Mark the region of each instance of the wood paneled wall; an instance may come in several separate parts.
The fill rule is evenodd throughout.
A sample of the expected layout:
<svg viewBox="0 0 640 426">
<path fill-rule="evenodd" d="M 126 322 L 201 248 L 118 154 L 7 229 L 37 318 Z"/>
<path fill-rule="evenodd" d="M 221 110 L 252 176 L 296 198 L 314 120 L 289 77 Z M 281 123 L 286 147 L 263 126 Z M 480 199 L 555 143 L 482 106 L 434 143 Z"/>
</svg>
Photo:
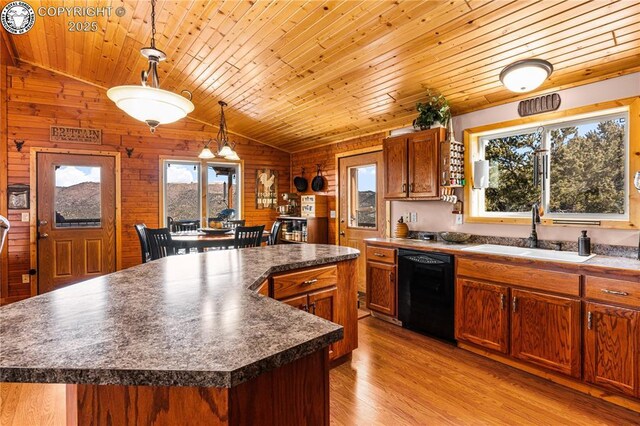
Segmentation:
<svg viewBox="0 0 640 426">
<path fill-rule="evenodd" d="M 305 168 L 305 176 L 309 183 L 308 189 L 306 193 L 314 194 L 311 188 L 311 181 L 316 174 L 316 167 L 319 163 L 322 167 L 322 174 L 326 179 L 324 191 L 316 194 L 328 195 L 328 209 L 337 211 L 336 198 L 338 179 L 338 173 L 336 161 L 336 155 L 351 152 L 357 153 L 358 151 L 377 146 L 382 146 L 383 139 L 386 137 L 386 133 L 378 133 L 370 136 L 352 139 L 335 144 L 298 152 L 291 154 L 291 169 L 292 179 L 296 176 L 300 176 L 301 168 Z M 337 232 L 336 224 L 334 219 L 329 218 L 328 234 L 328 241 L 331 245 L 335 243 Z M 296 191 L 292 183 L 291 191 Z"/>
<path fill-rule="evenodd" d="M 30 183 L 30 150 L 34 147 L 67 148 L 121 152 L 122 214 L 122 268 L 140 263 L 139 245 L 133 224 L 144 222 L 151 228 L 159 226 L 159 156 L 192 157 L 196 159 L 204 141 L 216 135 L 218 128 L 188 119 L 170 125 L 160 126 L 154 135 L 147 127 L 124 114 L 107 98 L 104 89 L 87 83 L 29 65 L 22 65 L 18 67 L 8 66 L 8 183 Z M 275 210 L 255 210 L 256 169 L 267 167 L 278 171 L 278 185 L 282 192 L 290 185 L 290 154 L 260 143 L 232 135 L 232 140 L 237 141 L 237 152 L 244 161 L 244 204 L 243 215 L 248 224 L 265 224 L 269 228 L 277 214 Z M 29 224 L 19 220 L 22 211 L 14 210 L 8 215 L 13 227 L 9 235 L 9 275 L 7 291 L 1 295 L 4 303 L 30 296 L 30 284 L 21 284 L 21 275 L 37 265 L 30 265 Z M 102 146 L 55 143 L 49 142 L 49 128 L 52 124 L 103 129 Z M 21 153 L 17 152 L 13 143 L 15 139 L 26 141 Z M 132 158 L 127 157 L 125 147 L 135 149 Z M 210 118 L 217 123 L 218 116 Z"/>
</svg>

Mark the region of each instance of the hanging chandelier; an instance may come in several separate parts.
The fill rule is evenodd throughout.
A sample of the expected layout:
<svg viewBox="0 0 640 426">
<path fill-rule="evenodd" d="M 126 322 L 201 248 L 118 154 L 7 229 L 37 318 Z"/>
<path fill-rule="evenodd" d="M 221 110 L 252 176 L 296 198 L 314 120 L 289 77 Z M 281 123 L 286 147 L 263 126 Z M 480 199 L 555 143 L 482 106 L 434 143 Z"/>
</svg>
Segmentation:
<svg viewBox="0 0 640 426">
<path fill-rule="evenodd" d="M 216 138 L 208 141 L 199 155 L 199 158 L 204 159 L 210 159 L 216 157 L 221 157 L 229 160 L 236 161 L 241 160 L 234 149 L 236 145 L 235 143 L 229 141 L 227 130 L 226 121 L 224 113 L 224 109 L 227 105 L 223 100 L 218 102 L 221 108 L 219 130 Z M 217 152 L 214 154 L 209 147 L 212 142 L 216 143 Z"/>
<path fill-rule="evenodd" d="M 188 98 L 159 88 L 159 80 L 157 68 L 159 62 L 166 60 L 166 54 L 155 47 L 155 37 L 156 33 L 155 22 L 155 8 L 156 0 L 151 0 L 151 23 L 152 27 L 151 38 L 151 46 L 142 48 L 140 53 L 149 61 L 149 68 L 141 72 L 141 86 L 128 85 L 113 87 L 107 91 L 107 96 L 123 111 L 135 119 L 147 123 L 153 133 L 158 125 L 171 123 L 181 119 L 194 110 L 194 106 L 191 100 L 191 93 L 185 90 L 181 93 L 188 93 Z M 150 79 L 150 86 L 146 83 Z"/>
</svg>

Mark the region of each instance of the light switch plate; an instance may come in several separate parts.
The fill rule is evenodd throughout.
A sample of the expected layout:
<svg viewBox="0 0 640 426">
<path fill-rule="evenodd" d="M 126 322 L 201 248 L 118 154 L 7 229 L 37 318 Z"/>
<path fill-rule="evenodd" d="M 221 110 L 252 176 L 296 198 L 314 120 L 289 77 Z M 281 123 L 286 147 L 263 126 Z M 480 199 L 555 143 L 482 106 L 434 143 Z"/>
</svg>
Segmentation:
<svg viewBox="0 0 640 426">
<path fill-rule="evenodd" d="M 417 222 L 417 212 L 411 212 L 410 215 L 410 221 L 413 222 Z"/>
<path fill-rule="evenodd" d="M 30 275 L 28 274 L 22 274 L 22 283 L 24 284 L 28 284 L 30 281 Z"/>
<path fill-rule="evenodd" d="M 335 220 L 336 216 L 336 212 L 335 210 L 331 210 L 330 213 L 330 218 L 334 218 Z"/>
<path fill-rule="evenodd" d="M 455 221 L 456 225 L 462 225 L 463 223 L 463 215 L 461 214 L 456 214 L 455 217 Z"/>
<path fill-rule="evenodd" d="M 29 222 L 29 213 L 27 212 L 23 212 L 21 215 L 21 221 L 24 222 Z"/>
</svg>

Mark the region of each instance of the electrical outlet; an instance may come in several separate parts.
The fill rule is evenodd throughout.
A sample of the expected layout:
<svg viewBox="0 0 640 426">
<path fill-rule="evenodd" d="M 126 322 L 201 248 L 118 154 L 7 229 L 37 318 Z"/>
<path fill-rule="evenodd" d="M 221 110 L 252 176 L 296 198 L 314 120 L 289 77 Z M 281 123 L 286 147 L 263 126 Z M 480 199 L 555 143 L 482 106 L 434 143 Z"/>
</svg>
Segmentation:
<svg viewBox="0 0 640 426">
<path fill-rule="evenodd" d="M 411 222 L 417 222 L 417 212 L 411 212 L 410 214 L 410 218 Z"/>
<path fill-rule="evenodd" d="M 21 221 L 24 222 L 29 222 L 29 213 L 27 212 L 23 212 L 21 215 Z"/>
<path fill-rule="evenodd" d="M 403 214 L 403 220 L 405 223 L 409 223 L 410 221 L 410 214 L 407 212 Z"/>
<path fill-rule="evenodd" d="M 462 225 L 463 223 L 463 215 L 461 214 L 456 214 L 455 217 L 455 224 L 458 225 Z"/>
<path fill-rule="evenodd" d="M 28 284 L 30 281 L 30 275 L 28 274 L 22 274 L 22 283 L 24 284 Z"/>
</svg>

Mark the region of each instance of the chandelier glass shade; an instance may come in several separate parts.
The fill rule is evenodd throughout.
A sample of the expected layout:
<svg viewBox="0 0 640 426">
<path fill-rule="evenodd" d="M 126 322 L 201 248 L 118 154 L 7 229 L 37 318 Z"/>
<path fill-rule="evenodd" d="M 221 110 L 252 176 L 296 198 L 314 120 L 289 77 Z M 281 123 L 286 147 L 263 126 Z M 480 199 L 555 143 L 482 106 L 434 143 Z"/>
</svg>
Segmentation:
<svg viewBox="0 0 640 426">
<path fill-rule="evenodd" d="M 513 63 L 504 68 L 500 74 L 500 80 L 505 87 L 512 92 L 521 93 L 532 91 L 541 85 L 553 72 L 553 66 L 547 61 L 539 59 L 528 59 L 519 61 Z"/>
<path fill-rule="evenodd" d="M 127 85 L 113 87 L 107 91 L 107 96 L 122 110 L 127 114 L 137 120 L 145 122 L 153 133 L 158 125 L 171 123 L 181 119 L 194 110 L 190 92 L 184 91 L 188 93 L 188 98 L 159 88 L 159 79 L 157 69 L 159 62 L 166 60 L 166 54 L 155 47 L 155 8 L 156 0 L 151 0 L 151 22 L 152 26 L 151 47 L 141 48 L 141 53 L 148 61 L 149 65 L 147 70 L 143 70 L 141 74 L 141 86 Z M 149 79 L 151 86 L 146 84 Z"/>
</svg>

